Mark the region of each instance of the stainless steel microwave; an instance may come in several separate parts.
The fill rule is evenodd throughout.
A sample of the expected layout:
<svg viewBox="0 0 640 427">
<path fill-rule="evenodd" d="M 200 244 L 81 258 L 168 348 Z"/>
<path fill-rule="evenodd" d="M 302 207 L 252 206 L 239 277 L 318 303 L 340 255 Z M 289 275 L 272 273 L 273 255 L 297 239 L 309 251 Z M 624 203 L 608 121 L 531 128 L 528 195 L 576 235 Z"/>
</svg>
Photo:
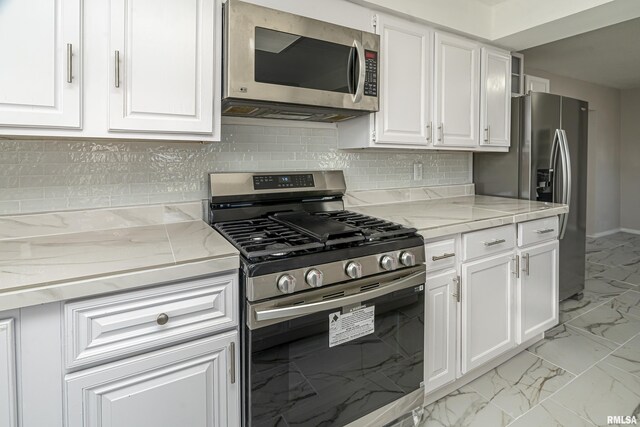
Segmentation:
<svg viewBox="0 0 640 427">
<path fill-rule="evenodd" d="M 378 110 L 379 35 L 374 34 L 235 0 L 228 0 L 224 7 L 224 48 L 223 97 L 222 114 L 229 116 L 254 117 L 331 122 L 337 122 Z"/>
</svg>

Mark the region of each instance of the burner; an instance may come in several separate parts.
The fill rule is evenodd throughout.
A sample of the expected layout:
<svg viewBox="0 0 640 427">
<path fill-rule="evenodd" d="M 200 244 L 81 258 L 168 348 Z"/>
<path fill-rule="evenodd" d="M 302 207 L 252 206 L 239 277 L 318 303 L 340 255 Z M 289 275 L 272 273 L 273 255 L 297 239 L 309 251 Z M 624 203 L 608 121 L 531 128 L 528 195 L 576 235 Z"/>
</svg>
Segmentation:
<svg viewBox="0 0 640 427">
<path fill-rule="evenodd" d="M 275 251 L 285 249 L 290 247 L 292 246 L 286 243 L 275 243 L 266 246 L 266 249 L 271 251 Z M 275 257 L 280 257 L 285 255 L 288 253 L 285 251 L 283 252 L 275 252 L 270 254 L 270 256 Z"/>
</svg>

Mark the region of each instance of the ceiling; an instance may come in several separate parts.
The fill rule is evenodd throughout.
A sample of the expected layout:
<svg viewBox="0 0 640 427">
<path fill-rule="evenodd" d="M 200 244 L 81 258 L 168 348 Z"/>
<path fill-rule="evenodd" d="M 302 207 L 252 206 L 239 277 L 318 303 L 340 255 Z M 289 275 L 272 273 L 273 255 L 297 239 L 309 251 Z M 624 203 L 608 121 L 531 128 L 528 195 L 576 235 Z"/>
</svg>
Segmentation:
<svg viewBox="0 0 640 427">
<path fill-rule="evenodd" d="M 508 1 L 510 0 L 477 0 L 487 5 L 492 6 Z"/>
<path fill-rule="evenodd" d="M 620 89 L 640 88 L 640 17 L 631 20 L 567 38 L 529 49 L 523 51 L 525 58 L 525 67 L 543 70 L 552 73 Z"/>
</svg>

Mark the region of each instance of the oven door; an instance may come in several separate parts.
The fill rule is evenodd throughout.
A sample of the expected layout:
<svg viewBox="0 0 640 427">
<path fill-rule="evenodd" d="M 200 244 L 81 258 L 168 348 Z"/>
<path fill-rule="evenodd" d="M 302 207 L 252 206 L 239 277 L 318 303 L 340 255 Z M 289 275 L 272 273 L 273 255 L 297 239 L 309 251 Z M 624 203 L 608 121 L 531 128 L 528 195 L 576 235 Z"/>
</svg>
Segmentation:
<svg viewBox="0 0 640 427">
<path fill-rule="evenodd" d="M 225 7 L 225 71 L 224 98 L 244 99 L 258 101 L 319 106 L 332 108 L 371 111 L 378 111 L 377 84 L 377 62 L 380 36 L 248 3 L 230 0 Z"/>
<path fill-rule="evenodd" d="M 422 265 L 404 271 L 390 273 L 275 300 L 246 306 L 243 345 L 245 389 L 244 393 L 245 425 L 250 426 L 343 426 L 419 389 L 423 381 L 424 337 L 424 293 L 425 271 Z"/>
</svg>

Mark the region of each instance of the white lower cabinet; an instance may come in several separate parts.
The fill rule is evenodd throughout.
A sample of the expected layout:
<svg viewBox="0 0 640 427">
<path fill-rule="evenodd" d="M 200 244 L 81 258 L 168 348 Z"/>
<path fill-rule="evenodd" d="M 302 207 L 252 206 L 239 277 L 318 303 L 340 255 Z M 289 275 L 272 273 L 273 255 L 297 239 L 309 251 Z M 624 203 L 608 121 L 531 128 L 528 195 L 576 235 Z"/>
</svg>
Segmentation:
<svg viewBox="0 0 640 427">
<path fill-rule="evenodd" d="M 239 388 L 237 378 L 237 369 L 234 354 L 238 344 L 237 331 L 227 333 L 116 362 L 68 375 L 65 379 L 66 407 L 66 427 L 157 427 L 196 426 L 206 427 L 239 425 Z"/>
<path fill-rule="evenodd" d="M 539 245 L 517 250 L 520 258 L 520 277 L 517 283 L 517 304 L 519 311 L 517 326 L 517 342 L 521 343 L 545 331 L 558 323 L 559 300 L 559 272 L 558 268 L 559 258 L 559 240 L 554 240 Z"/>
<path fill-rule="evenodd" d="M 456 379 L 456 336 L 457 294 L 458 276 L 456 270 L 449 270 L 442 273 L 427 277 L 426 281 L 425 322 L 425 388 L 427 392 L 434 390 Z"/>
<path fill-rule="evenodd" d="M 16 406 L 17 402 L 16 389 L 16 369 L 15 358 L 14 323 L 13 319 L 8 319 L 4 320 L 0 320 L 0 427 L 18 427 L 17 421 Z"/>
<path fill-rule="evenodd" d="M 465 383 L 465 375 L 498 357 L 523 344 L 528 345 L 550 328 L 557 325 L 559 317 L 559 242 L 557 238 L 557 216 L 518 224 L 516 237 L 516 228 L 513 224 L 470 232 L 426 243 L 427 267 L 425 306 L 425 387 L 427 394 L 446 385 L 457 387 Z M 441 266 L 433 263 L 457 259 L 463 262 Z"/>
<path fill-rule="evenodd" d="M 462 279 L 461 288 L 461 348 L 462 352 L 461 371 L 463 375 L 515 346 L 514 321 L 515 306 L 514 301 L 514 275 L 512 271 L 513 253 L 512 251 L 460 265 Z"/>
</svg>

